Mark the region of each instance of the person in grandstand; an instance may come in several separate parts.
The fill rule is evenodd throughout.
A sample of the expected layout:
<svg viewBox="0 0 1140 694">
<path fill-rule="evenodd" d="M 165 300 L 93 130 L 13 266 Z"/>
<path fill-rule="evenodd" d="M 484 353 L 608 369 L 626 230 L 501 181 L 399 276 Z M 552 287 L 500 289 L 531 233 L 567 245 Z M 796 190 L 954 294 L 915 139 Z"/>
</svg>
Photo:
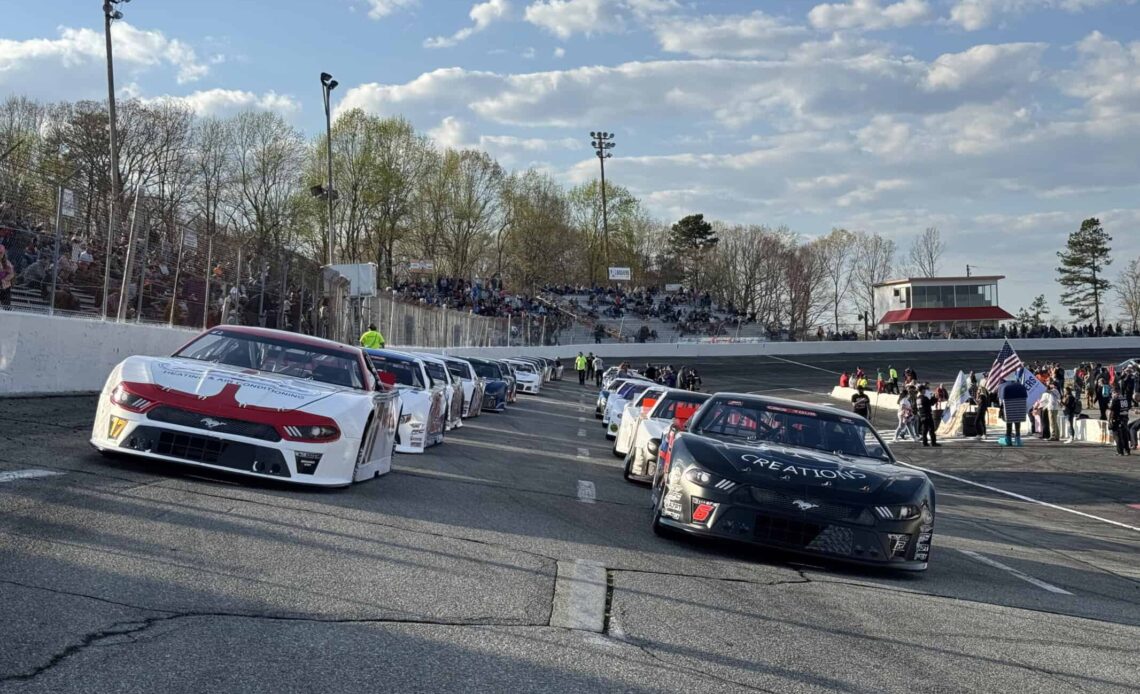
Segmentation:
<svg viewBox="0 0 1140 694">
<path fill-rule="evenodd" d="M 360 342 L 361 346 L 367 349 L 383 349 L 385 345 L 385 340 L 383 336 L 378 330 L 376 324 L 370 324 L 367 331 L 360 336 Z"/>
</svg>

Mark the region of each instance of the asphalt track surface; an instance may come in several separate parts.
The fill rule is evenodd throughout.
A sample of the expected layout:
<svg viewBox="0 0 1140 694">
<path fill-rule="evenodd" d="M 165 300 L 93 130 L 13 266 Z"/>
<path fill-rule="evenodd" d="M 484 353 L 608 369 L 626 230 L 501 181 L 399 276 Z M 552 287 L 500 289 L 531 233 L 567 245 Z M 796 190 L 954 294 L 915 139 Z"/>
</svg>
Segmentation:
<svg viewBox="0 0 1140 694">
<path fill-rule="evenodd" d="M 940 504 L 930 571 L 918 575 L 849 568 L 745 547 L 660 539 L 650 531 L 647 488 L 626 483 L 592 410 L 594 391 L 567 379 L 497 415 L 484 414 L 423 456 L 398 456 L 394 473 L 341 491 L 310 491 L 170 465 L 101 458 L 86 445 L 94 397 L 0 400 L 0 692 L 25 692 L 598 691 L 797 692 L 962 691 L 1137 692 L 1140 671 L 1140 506 L 1140 458 L 1116 458 L 1108 447 L 1030 443 L 1017 451 L 965 440 L 931 450 L 902 443 L 894 449 L 903 460 L 977 484 L 935 475 Z M 850 357 L 701 360 L 705 390 L 756 391 L 823 403 L 838 370 L 856 366 Z M 603 634 L 550 625 L 559 569 L 574 561 L 594 562 L 606 571 L 606 615 Z M 959 368 L 986 369 L 989 355 L 895 356 L 895 367 L 913 366 L 922 378 L 949 380 Z M 31 469 L 63 474 L 15 479 L 9 473 Z M 985 487 L 1017 493 L 1064 509 L 1013 498 Z M 862 356 L 867 370 L 888 363 Z M 1135 355 L 1098 354 L 1106 363 Z"/>
</svg>

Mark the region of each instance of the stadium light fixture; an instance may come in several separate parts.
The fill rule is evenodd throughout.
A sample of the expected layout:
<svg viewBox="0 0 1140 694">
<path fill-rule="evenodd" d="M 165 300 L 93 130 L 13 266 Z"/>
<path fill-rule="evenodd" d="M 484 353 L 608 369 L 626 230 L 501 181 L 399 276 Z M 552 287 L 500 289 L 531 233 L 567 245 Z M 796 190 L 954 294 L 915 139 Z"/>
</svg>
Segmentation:
<svg viewBox="0 0 1140 694">
<path fill-rule="evenodd" d="M 327 201 L 328 229 L 328 264 L 332 265 L 334 261 L 334 213 L 333 204 L 337 196 L 333 186 L 333 166 L 331 136 L 331 93 L 339 84 L 328 72 L 321 72 L 320 77 L 326 121 L 326 132 L 327 184 L 325 196 Z"/>
<path fill-rule="evenodd" d="M 609 236 L 608 231 L 608 212 L 606 198 L 605 171 L 605 160 L 612 157 L 611 151 L 615 146 L 614 133 L 598 130 L 590 132 L 591 144 L 600 162 L 601 178 L 601 194 L 602 202 L 604 251 L 607 270 L 610 264 Z"/>
</svg>

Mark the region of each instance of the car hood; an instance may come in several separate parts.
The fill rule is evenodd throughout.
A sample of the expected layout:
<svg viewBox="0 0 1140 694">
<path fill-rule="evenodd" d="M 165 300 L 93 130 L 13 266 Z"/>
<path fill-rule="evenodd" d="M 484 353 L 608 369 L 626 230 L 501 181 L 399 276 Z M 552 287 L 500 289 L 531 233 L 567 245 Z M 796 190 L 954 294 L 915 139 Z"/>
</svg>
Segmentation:
<svg viewBox="0 0 1140 694">
<path fill-rule="evenodd" d="M 829 488 L 841 492 L 878 494 L 890 487 L 900 487 L 891 491 L 901 492 L 927 482 L 926 477 L 920 472 L 892 464 L 845 457 L 809 449 L 751 443 L 740 445 L 686 433 L 680 438 L 695 461 L 714 470 L 730 471 L 740 482 L 758 483 L 774 487 L 784 486 Z"/>
<path fill-rule="evenodd" d="M 303 408 L 332 395 L 353 390 L 341 387 L 293 377 L 278 375 L 209 362 L 174 358 L 130 357 L 121 366 L 122 381 L 152 384 L 164 389 L 197 396 L 201 399 L 213 398 L 228 390 L 238 405 L 286 411 Z"/>
</svg>

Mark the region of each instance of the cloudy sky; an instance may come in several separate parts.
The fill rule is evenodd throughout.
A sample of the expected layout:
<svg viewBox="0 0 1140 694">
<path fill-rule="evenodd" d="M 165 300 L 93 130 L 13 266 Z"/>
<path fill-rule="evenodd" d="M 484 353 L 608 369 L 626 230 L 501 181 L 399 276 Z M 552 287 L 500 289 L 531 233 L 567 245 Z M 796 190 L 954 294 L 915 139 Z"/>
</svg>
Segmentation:
<svg viewBox="0 0 1140 694">
<path fill-rule="evenodd" d="M 839 226 L 888 234 L 904 249 L 923 227 L 937 225 L 949 242 L 944 272 L 1006 273 L 1001 302 L 1012 312 L 1042 291 L 1056 307 L 1055 251 L 1086 216 L 1099 216 L 1115 239 L 1117 269 L 1140 251 L 1140 4 L 1125 0 L 840 0 L 830 3 L 739 0 L 342 0 L 267 2 L 138 0 L 122 7 L 127 18 L 114 29 L 120 93 L 145 98 L 181 98 L 203 114 L 227 114 L 243 108 L 275 109 L 312 134 L 324 126 L 318 72 L 329 71 L 340 81 L 335 106 L 406 116 L 445 145 L 484 147 L 510 167 L 540 166 L 572 185 L 596 175 L 586 133 L 593 129 L 613 130 L 619 143 L 607 173 L 636 192 L 660 217 L 671 220 L 692 212 L 732 222 L 783 224 L 811 236 Z M 43 99 L 99 98 L 105 92 L 101 11 L 96 0 L 0 1 L 0 94 L 21 93 Z"/>
</svg>

